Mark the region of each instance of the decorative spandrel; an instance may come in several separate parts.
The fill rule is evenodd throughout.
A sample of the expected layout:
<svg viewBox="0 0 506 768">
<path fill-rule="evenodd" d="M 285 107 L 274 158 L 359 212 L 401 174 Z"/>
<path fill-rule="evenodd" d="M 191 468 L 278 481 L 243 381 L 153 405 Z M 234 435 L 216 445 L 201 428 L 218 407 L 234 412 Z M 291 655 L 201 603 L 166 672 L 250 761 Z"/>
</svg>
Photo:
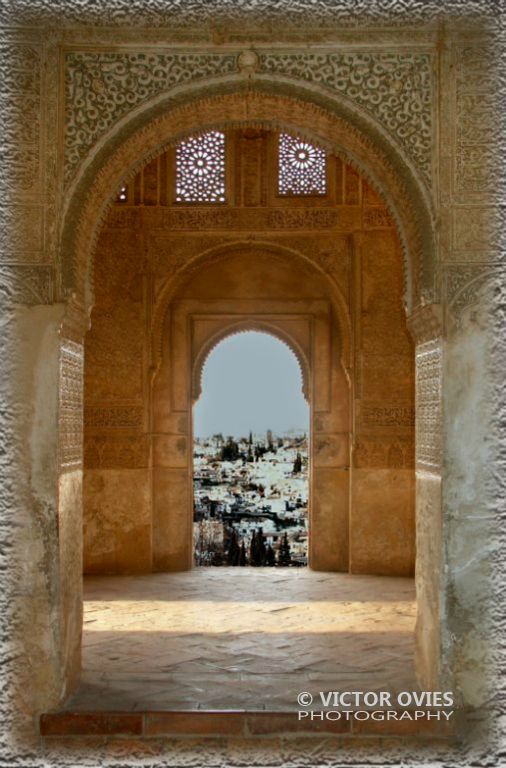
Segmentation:
<svg viewBox="0 0 506 768">
<path fill-rule="evenodd" d="M 197 203 L 224 203 L 226 199 L 225 190 L 225 134 L 217 131 L 211 131 L 204 134 L 187 138 L 179 143 L 176 150 L 176 202 Z"/>
<path fill-rule="evenodd" d="M 326 195 L 326 154 L 324 150 L 302 139 L 283 133 L 279 137 L 279 155 L 278 190 L 280 195 Z"/>
</svg>

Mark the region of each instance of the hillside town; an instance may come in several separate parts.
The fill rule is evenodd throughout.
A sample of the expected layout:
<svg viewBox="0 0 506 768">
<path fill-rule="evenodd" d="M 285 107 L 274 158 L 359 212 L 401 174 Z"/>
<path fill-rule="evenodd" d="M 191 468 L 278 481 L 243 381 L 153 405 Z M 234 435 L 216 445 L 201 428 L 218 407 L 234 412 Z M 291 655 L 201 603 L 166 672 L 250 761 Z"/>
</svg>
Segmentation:
<svg viewBox="0 0 506 768">
<path fill-rule="evenodd" d="M 218 434 L 208 438 L 194 438 L 194 556 L 196 566 L 300 567 L 307 565 L 308 532 L 307 527 L 308 499 L 308 450 L 306 434 L 288 433 L 276 436 L 269 429 L 264 436 L 252 435 L 240 438 Z"/>
</svg>

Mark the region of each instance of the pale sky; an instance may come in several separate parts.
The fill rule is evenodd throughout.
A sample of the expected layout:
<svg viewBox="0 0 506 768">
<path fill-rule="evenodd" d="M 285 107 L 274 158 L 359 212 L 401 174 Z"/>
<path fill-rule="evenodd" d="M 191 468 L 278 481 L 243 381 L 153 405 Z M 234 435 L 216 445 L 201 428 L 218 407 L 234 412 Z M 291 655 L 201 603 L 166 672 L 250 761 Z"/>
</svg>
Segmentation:
<svg viewBox="0 0 506 768">
<path fill-rule="evenodd" d="M 200 438 L 221 432 L 225 436 L 232 435 L 236 437 L 247 436 L 251 429 L 254 433 L 265 433 L 268 428 L 277 434 L 294 429 L 307 433 L 309 426 L 309 408 L 302 394 L 301 372 L 294 354 L 286 345 L 269 334 L 252 331 L 231 336 L 222 341 L 212 352 L 205 363 L 202 380 L 202 393 L 194 408 L 194 434 Z"/>
</svg>

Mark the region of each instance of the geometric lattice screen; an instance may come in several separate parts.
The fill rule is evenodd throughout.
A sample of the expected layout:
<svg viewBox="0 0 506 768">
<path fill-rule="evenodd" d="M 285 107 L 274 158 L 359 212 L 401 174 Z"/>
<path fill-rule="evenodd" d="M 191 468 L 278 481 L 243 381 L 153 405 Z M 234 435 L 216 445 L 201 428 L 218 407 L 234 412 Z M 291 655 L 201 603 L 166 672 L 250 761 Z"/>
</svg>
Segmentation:
<svg viewBox="0 0 506 768">
<path fill-rule="evenodd" d="M 225 203 L 225 137 L 222 132 L 211 131 L 204 134 L 187 138 L 178 144 L 176 150 L 176 202 Z"/>
<path fill-rule="evenodd" d="M 282 195 L 326 195 L 326 154 L 324 150 L 311 144 L 305 140 L 283 133 L 279 135 L 278 182 L 278 192 Z"/>
</svg>

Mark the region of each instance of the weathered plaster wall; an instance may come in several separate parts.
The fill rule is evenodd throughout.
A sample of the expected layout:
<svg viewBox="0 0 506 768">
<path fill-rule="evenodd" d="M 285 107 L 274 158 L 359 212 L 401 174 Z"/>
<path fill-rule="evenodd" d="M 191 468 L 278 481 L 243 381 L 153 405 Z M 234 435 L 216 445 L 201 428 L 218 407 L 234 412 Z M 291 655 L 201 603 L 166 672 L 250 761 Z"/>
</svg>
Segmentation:
<svg viewBox="0 0 506 768">
<path fill-rule="evenodd" d="M 450 308 L 447 338 L 445 342 L 443 379 L 447 382 L 444 415 L 445 453 L 445 479 L 442 496 L 443 539 L 445 543 L 445 558 L 449 572 L 446 605 L 448 617 L 444 639 L 446 655 L 451 659 L 449 682 L 463 699 L 476 708 L 484 705 L 490 695 L 490 687 L 485 670 L 493 673 L 492 658 L 497 649 L 492 646 L 488 591 L 491 580 L 491 565 L 497 549 L 497 528 L 491 519 L 487 489 L 492 464 L 491 405 L 491 386 L 484 373 L 489 368 L 491 355 L 490 320 L 491 292 L 478 284 L 471 293 L 465 306 Z M 471 433 L 474 437 L 471 442 L 462 437 Z"/>
<path fill-rule="evenodd" d="M 17 523 L 22 534 L 16 542 L 17 570 L 16 594 L 18 598 L 17 641 L 21 643 L 23 667 L 18 692 L 18 704 L 27 717 L 32 713 L 58 704 L 76 684 L 80 671 L 80 652 L 82 613 L 82 580 L 79 574 L 82 564 L 80 470 L 59 476 L 59 454 L 58 435 L 60 376 L 60 329 L 65 310 L 62 304 L 18 310 L 17 318 L 18 342 L 17 398 L 23 409 L 19 435 L 20 451 L 30 463 L 31 469 Z"/>
<path fill-rule="evenodd" d="M 319 198 L 277 196 L 277 134 L 254 128 L 227 132 L 228 202 L 225 206 L 174 205 L 174 150 L 170 150 L 147 164 L 127 186 L 127 200 L 112 207 L 98 242 L 94 270 L 95 302 L 85 346 L 85 571 L 91 573 L 183 568 L 191 566 L 191 452 L 190 423 L 191 381 L 182 373 L 192 366 L 186 355 L 192 343 L 202 345 L 193 316 L 215 314 L 216 333 L 232 322 L 218 317 L 259 318 L 262 313 L 309 313 L 315 323 L 327 324 L 322 337 L 306 348 L 313 385 L 313 430 L 311 559 L 313 568 L 410 576 L 414 568 L 414 453 L 413 348 L 406 325 L 401 247 L 383 201 L 352 167 L 330 155 L 327 194 Z M 328 302 L 332 314 L 320 319 L 307 300 Z M 293 320 L 287 332 L 304 348 L 304 333 Z M 172 319 L 163 333 L 156 325 L 165 312 Z M 193 309 L 179 310 L 180 302 L 193 302 Z M 150 370 L 160 369 L 151 388 Z"/>
</svg>

